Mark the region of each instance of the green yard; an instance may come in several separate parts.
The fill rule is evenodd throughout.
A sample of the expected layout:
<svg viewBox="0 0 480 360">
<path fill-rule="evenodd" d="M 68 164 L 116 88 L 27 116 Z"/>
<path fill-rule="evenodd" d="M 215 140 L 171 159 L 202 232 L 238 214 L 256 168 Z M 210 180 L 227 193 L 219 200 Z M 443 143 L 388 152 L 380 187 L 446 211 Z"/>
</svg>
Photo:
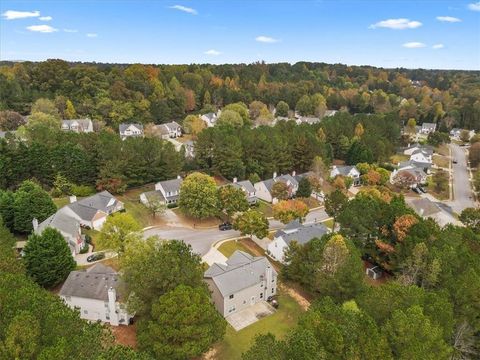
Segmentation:
<svg viewBox="0 0 480 360">
<path fill-rule="evenodd" d="M 278 301 L 280 306 L 275 314 L 262 319 L 255 323 L 237 332 L 229 325 L 228 325 L 225 337 L 216 347 L 217 352 L 215 356 L 216 359 L 225 359 L 234 360 L 241 359 L 242 353 L 248 350 L 257 334 L 265 334 L 269 332 L 273 334 L 278 338 L 284 338 L 287 333 L 297 324 L 299 318 L 303 311 L 297 302 L 291 297 L 279 291 Z"/>
<path fill-rule="evenodd" d="M 258 204 L 258 211 L 262 212 L 266 217 L 272 217 L 273 215 L 272 205 L 262 200 L 259 200 L 257 204 Z"/>
<path fill-rule="evenodd" d="M 329 219 L 322 222 L 322 223 L 330 229 L 334 228 L 333 227 L 333 223 L 334 223 L 333 219 Z"/>
<path fill-rule="evenodd" d="M 392 156 L 391 156 L 390 160 L 392 164 L 396 165 L 400 162 L 406 161 L 409 160 L 410 157 L 408 155 L 400 154 L 396 154 Z"/>
<path fill-rule="evenodd" d="M 248 253 L 252 253 L 251 252 L 244 244 L 243 245 L 242 240 L 235 241 L 233 239 L 232 241 L 228 241 L 222 244 L 218 249 L 222 254 L 228 258 L 229 257 L 237 250 L 240 250 Z"/>
<path fill-rule="evenodd" d="M 449 168 L 450 159 L 447 157 L 435 154 L 432 159 L 434 164 L 439 167 L 444 168 Z"/>
</svg>

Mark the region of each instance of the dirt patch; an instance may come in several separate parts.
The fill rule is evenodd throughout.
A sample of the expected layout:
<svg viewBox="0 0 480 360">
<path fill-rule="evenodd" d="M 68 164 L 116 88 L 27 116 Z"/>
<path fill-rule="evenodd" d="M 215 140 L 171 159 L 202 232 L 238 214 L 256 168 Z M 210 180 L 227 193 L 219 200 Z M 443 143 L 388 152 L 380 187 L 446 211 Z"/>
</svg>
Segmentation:
<svg viewBox="0 0 480 360">
<path fill-rule="evenodd" d="M 304 297 L 296 290 L 290 287 L 288 287 L 284 284 L 279 282 L 278 286 L 279 288 L 293 298 L 300 306 L 304 311 L 308 310 L 308 309 L 310 305 L 310 301 L 309 301 Z"/>
<path fill-rule="evenodd" d="M 177 221 L 183 225 L 192 228 L 196 228 L 200 229 L 203 228 L 212 228 L 217 226 L 220 224 L 220 220 L 218 218 L 214 217 L 209 218 L 201 220 L 192 218 L 186 215 L 178 208 L 174 208 L 173 211 L 177 217 Z"/>
<path fill-rule="evenodd" d="M 107 325 L 111 330 L 114 336 L 116 343 L 134 348 L 136 348 L 137 344 L 136 333 L 136 324 L 126 326 L 122 325 L 118 326 L 113 326 Z"/>
</svg>

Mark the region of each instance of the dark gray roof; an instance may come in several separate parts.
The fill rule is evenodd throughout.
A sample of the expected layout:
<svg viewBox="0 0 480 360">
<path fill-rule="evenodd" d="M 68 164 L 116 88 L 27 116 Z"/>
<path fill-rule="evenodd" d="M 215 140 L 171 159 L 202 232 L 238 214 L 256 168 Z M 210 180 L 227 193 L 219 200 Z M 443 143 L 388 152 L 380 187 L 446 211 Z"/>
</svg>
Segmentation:
<svg viewBox="0 0 480 360">
<path fill-rule="evenodd" d="M 163 124 L 165 127 L 171 131 L 177 131 L 178 128 L 182 129 L 181 128 L 181 127 L 177 122 L 173 121 L 171 122 L 170 122 Z"/>
<path fill-rule="evenodd" d="M 119 131 L 120 133 L 124 133 L 127 128 L 132 125 L 136 127 L 143 132 L 143 126 L 142 124 L 134 123 L 123 123 L 119 125 Z"/>
<path fill-rule="evenodd" d="M 158 190 L 153 190 L 155 191 L 144 192 L 143 194 L 146 198 L 148 202 L 155 201 L 159 201 L 164 202 L 165 200 L 165 199 L 162 193 Z"/>
<path fill-rule="evenodd" d="M 201 116 L 204 116 L 210 120 L 211 121 L 215 120 L 216 118 L 216 113 L 211 112 L 209 113 L 204 114 Z"/>
<path fill-rule="evenodd" d="M 255 192 L 255 189 L 253 185 L 250 181 L 251 180 L 243 180 L 245 181 L 241 181 L 231 184 L 234 186 L 250 193 Z"/>
<path fill-rule="evenodd" d="M 411 155 L 421 153 L 425 155 L 433 155 L 433 150 L 429 148 L 420 148 L 418 149 L 413 151 Z"/>
<path fill-rule="evenodd" d="M 356 167 L 354 166 L 339 165 L 341 166 L 336 166 L 336 168 L 339 173 L 340 174 L 344 176 L 348 176 L 351 170 L 354 168 L 356 169 Z"/>
<path fill-rule="evenodd" d="M 436 127 L 436 123 L 430 123 L 426 122 L 422 124 L 422 128 L 431 129 L 435 129 Z"/>
<path fill-rule="evenodd" d="M 399 162 L 398 167 L 400 169 L 410 166 L 412 167 L 424 169 L 425 168 L 429 168 L 433 165 L 431 163 L 427 162 L 421 162 L 410 160 L 407 161 Z"/>
<path fill-rule="evenodd" d="M 274 237 L 282 237 L 284 241 L 288 244 L 292 241 L 296 241 L 298 244 L 303 245 L 307 243 L 314 238 L 320 238 L 329 232 L 328 228 L 322 223 L 318 223 L 309 225 L 304 225 L 300 224 L 296 219 L 295 221 L 290 223 L 282 230 L 277 231 Z"/>
<path fill-rule="evenodd" d="M 254 257 L 242 251 L 236 250 L 232 256 L 226 261 L 227 265 L 223 265 L 215 263 L 204 273 L 204 278 L 210 278 L 224 297 L 255 285 L 263 281 L 268 266 L 272 269 L 272 274 L 276 274 L 276 272 L 265 257 Z"/>
<path fill-rule="evenodd" d="M 159 184 L 163 188 L 165 192 L 172 192 L 179 191 L 180 189 L 180 187 L 183 181 L 183 179 L 181 179 L 175 178 L 177 179 L 173 179 L 159 182 L 157 185 Z"/>
<path fill-rule="evenodd" d="M 79 233 L 80 223 L 75 219 L 68 214 L 66 212 L 65 208 L 62 208 L 42 222 L 38 226 L 37 230 L 35 231 L 37 234 L 41 234 L 48 227 L 56 229 L 61 232 L 68 244 L 71 250 L 75 252 L 76 240 Z"/>
<path fill-rule="evenodd" d="M 441 211 L 441 210 L 435 203 L 431 201 L 427 198 L 423 198 L 419 199 L 411 200 L 411 204 L 413 208 L 417 214 L 424 217 L 428 217 L 437 213 Z"/>
<path fill-rule="evenodd" d="M 113 269 L 100 264 L 93 265 L 93 267 L 86 271 L 72 271 L 63 285 L 59 294 L 61 296 L 71 296 L 99 300 L 108 301 L 108 289 L 113 288 L 117 290 L 121 282 L 118 274 Z"/>
<path fill-rule="evenodd" d="M 85 119 L 74 119 L 62 120 L 62 124 L 65 124 L 71 127 L 72 123 L 76 122 L 81 126 L 84 128 L 87 128 L 92 122 L 92 120 L 87 118 L 83 118 Z"/>
<path fill-rule="evenodd" d="M 298 182 L 293 176 L 289 174 L 284 174 L 286 175 L 281 175 L 271 179 L 264 180 L 263 182 L 270 193 L 273 186 L 276 182 L 282 182 L 286 183 L 289 182 L 294 186 L 298 186 Z"/>
<path fill-rule="evenodd" d="M 109 215 L 112 210 L 119 202 L 114 196 L 107 191 L 103 191 L 94 195 L 77 201 L 73 203 L 67 205 L 70 209 L 76 213 L 80 218 L 88 221 L 92 220 L 95 215 L 98 211 L 102 211 Z M 115 200 L 109 206 L 109 204 L 112 199 Z"/>
</svg>

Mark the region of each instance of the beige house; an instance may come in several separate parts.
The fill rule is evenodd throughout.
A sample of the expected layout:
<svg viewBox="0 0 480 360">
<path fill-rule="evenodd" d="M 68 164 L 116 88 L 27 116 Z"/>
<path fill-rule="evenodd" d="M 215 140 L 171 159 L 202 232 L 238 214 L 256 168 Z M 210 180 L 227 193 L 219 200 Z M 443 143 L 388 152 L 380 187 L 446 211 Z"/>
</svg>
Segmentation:
<svg viewBox="0 0 480 360">
<path fill-rule="evenodd" d="M 237 250 L 226 262 L 227 265 L 215 263 L 204 273 L 204 279 L 208 286 L 212 294 L 212 299 L 217 310 L 225 317 L 263 301 L 276 294 L 277 282 L 277 273 L 273 268 L 269 261 L 264 257 L 254 257 L 242 251 Z"/>
</svg>

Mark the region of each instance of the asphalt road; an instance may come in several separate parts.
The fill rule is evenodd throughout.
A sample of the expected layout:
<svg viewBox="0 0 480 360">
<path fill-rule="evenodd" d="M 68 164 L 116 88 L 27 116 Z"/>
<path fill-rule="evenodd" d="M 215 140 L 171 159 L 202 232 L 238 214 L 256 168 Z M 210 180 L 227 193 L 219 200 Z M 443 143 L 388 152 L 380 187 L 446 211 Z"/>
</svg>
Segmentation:
<svg viewBox="0 0 480 360">
<path fill-rule="evenodd" d="M 169 239 L 182 240 L 186 243 L 192 246 L 193 251 L 202 256 L 208 252 L 213 244 L 220 240 L 232 238 L 240 236 L 240 232 L 234 230 L 220 231 L 217 229 L 195 229 L 183 227 L 156 227 L 144 231 L 144 237 L 154 236 L 158 236 L 163 239 Z M 306 218 L 305 224 L 326 220 L 330 217 L 325 213 L 324 209 L 318 209 L 309 213 Z M 285 225 L 275 220 L 270 220 L 270 230 L 276 230 L 284 227 Z"/>
<path fill-rule="evenodd" d="M 452 163 L 453 177 L 453 188 L 454 200 L 450 202 L 450 205 L 455 212 L 459 214 L 466 208 L 471 207 L 475 207 L 475 203 L 473 200 L 473 195 L 470 182 L 465 149 L 457 144 L 450 144 L 452 155 L 452 159 L 456 159 L 457 164 Z"/>
</svg>

